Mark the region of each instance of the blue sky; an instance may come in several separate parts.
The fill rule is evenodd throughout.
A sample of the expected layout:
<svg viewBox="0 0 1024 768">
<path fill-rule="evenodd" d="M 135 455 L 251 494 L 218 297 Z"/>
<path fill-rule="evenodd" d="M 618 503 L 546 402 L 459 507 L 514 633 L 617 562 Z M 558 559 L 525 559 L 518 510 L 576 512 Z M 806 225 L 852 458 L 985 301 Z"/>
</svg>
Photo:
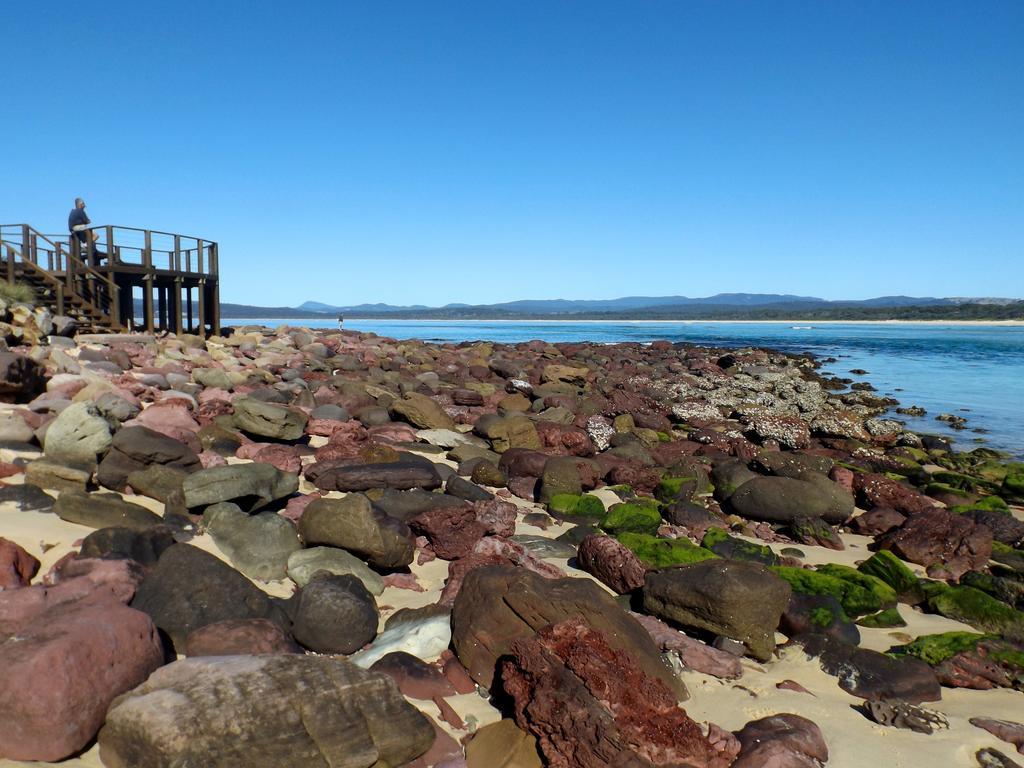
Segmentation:
<svg viewBox="0 0 1024 768">
<path fill-rule="evenodd" d="M 0 78 L 0 219 L 61 231 L 74 196 L 86 196 L 93 221 L 183 232 L 220 241 L 223 301 L 264 305 L 486 302 L 523 299 L 768 291 L 851 299 L 890 294 L 1024 296 L 1024 2 L 379 2 L 101 2 L 90 6 L 62 1 L 6 4 L 0 16 L 5 53 Z"/>
</svg>

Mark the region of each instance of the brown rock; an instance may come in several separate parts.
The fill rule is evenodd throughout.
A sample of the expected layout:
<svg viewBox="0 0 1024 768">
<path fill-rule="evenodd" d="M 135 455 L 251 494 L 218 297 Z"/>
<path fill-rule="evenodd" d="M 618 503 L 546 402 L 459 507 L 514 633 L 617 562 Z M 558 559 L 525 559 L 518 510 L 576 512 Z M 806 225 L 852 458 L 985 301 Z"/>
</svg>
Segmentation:
<svg viewBox="0 0 1024 768">
<path fill-rule="evenodd" d="M 521 637 L 510 644 L 509 655 L 499 663 L 503 689 L 513 700 L 516 723 L 534 735 L 547 764 L 559 768 L 602 768 L 613 765 L 684 765 L 705 768 L 725 768 L 730 762 L 704 737 L 699 726 L 679 707 L 674 692 L 658 678 L 648 675 L 629 652 L 612 647 L 608 636 L 588 626 L 584 619 L 576 618 L 546 627 L 534 637 Z"/>
<path fill-rule="evenodd" d="M 631 612 L 630 614 L 644 627 L 661 650 L 676 653 L 686 668 L 723 679 L 738 679 L 742 674 L 742 664 L 740 658 L 733 654 L 710 646 L 671 627 L 655 617 Z"/>
<path fill-rule="evenodd" d="M 888 532 L 902 525 L 906 521 L 906 516 L 889 507 L 877 507 L 871 510 L 853 518 L 849 524 L 852 531 L 860 535 L 877 536 Z"/>
<path fill-rule="evenodd" d="M 1000 739 L 1013 745 L 1019 753 L 1024 754 L 1024 724 L 1011 721 L 980 717 L 976 717 L 969 720 L 972 725 L 983 729 Z"/>
<path fill-rule="evenodd" d="M 910 516 L 902 526 L 878 539 L 878 547 L 890 550 L 902 559 L 924 566 L 941 564 L 956 578 L 970 570 L 975 570 L 986 566 L 991 556 L 993 539 L 991 530 L 975 523 L 969 518 L 942 509 L 933 509 Z"/>
<path fill-rule="evenodd" d="M 533 636 L 542 627 L 572 618 L 581 618 L 591 627 L 604 633 L 612 647 L 630 654 L 645 673 L 662 681 L 677 695 L 685 696 L 685 689 L 661 660 L 660 652 L 646 631 L 614 601 L 610 595 L 589 579 L 547 579 L 524 569 L 505 566 L 486 566 L 472 571 L 466 576 L 454 603 L 452 615 L 453 647 L 474 680 L 490 689 L 497 659 L 507 653 L 514 639 Z"/>
<path fill-rule="evenodd" d="M 464 507 L 439 507 L 420 513 L 408 521 L 409 527 L 416 533 L 426 537 L 437 556 L 446 560 L 454 560 L 469 554 L 475 545 L 487 533 L 487 525 L 479 520 L 473 508 L 468 504 Z"/>
<path fill-rule="evenodd" d="M 466 760 L 468 768 L 542 768 L 543 764 L 538 753 L 536 740 L 533 735 L 520 729 L 512 719 L 504 719 L 478 729 L 470 742 L 466 745 Z"/>
<path fill-rule="evenodd" d="M 936 508 L 934 500 L 881 474 L 871 473 L 859 473 L 854 476 L 853 485 L 858 502 L 870 509 L 881 507 L 890 508 L 908 516 L 931 510 Z"/>
<path fill-rule="evenodd" d="M 277 624 L 266 619 L 221 620 L 190 632 L 186 638 L 184 654 L 188 656 L 200 656 L 251 655 L 301 652 L 301 648 L 289 638 Z"/>
</svg>

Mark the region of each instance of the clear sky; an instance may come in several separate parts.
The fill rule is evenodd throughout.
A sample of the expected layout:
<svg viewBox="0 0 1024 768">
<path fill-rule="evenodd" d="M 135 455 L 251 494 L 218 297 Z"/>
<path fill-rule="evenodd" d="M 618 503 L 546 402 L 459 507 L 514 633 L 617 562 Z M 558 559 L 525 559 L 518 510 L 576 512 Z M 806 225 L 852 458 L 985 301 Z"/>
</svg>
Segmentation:
<svg viewBox="0 0 1024 768">
<path fill-rule="evenodd" d="M 93 221 L 163 229 L 220 241 L 223 301 L 278 306 L 304 302 L 479 303 L 530 298 L 611 298 L 616 296 L 772 292 L 852 299 L 886 294 L 1024 297 L 1024 1 L 864 2 L 335 2 L 45 2 L 5 2 L 0 10 L 0 220 L 62 231 L 74 196 L 85 196 Z"/>
</svg>

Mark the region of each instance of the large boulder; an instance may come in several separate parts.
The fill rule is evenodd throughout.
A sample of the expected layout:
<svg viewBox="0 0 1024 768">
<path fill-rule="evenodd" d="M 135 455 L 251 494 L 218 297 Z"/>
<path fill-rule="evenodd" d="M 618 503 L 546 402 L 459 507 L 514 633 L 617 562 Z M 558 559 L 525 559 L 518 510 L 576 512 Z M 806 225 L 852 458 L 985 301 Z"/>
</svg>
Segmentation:
<svg viewBox="0 0 1024 768">
<path fill-rule="evenodd" d="M 379 619 L 378 611 L 373 597 L 357 577 L 350 575 L 318 574 L 295 597 L 293 633 L 296 640 L 308 649 L 318 653 L 349 654 L 359 650 L 376 636 Z"/>
<path fill-rule="evenodd" d="M 277 500 L 282 499 L 296 492 L 299 484 L 297 475 L 283 472 L 268 464 L 253 463 L 229 465 L 200 470 L 190 475 L 183 484 L 184 501 L 189 510 L 223 502 L 233 502 L 248 512 L 254 512 Z"/>
<path fill-rule="evenodd" d="M 79 751 L 91 741 L 102 724 L 110 701 L 144 681 L 163 661 L 163 649 L 154 624 L 146 614 L 112 601 L 93 604 L 60 605 L 41 614 L 34 622 L 0 643 L 0 673 L 5 693 L 0 699 L 0 756 L 20 760 L 61 760 Z"/>
<path fill-rule="evenodd" d="M 643 602 L 645 611 L 678 624 L 714 633 L 742 642 L 753 657 L 767 662 L 775 647 L 774 634 L 791 595 L 791 587 L 762 565 L 753 562 L 714 559 L 686 566 L 647 573 L 643 590 Z"/>
<path fill-rule="evenodd" d="M 187 636 L 196 629 L 226 619 L 268 618 L 288 630 L 289 623 L 283 611 L 269 596 L 254 585 L 247 578 L 213 555 L 188 544 L 176 544 L 163 552 L 157 564 L 139 586 L 131 606 L 147 613 L 158 627 L 169 635 L 177 648 L 184 648 Z"/>
<path fill-rule="evenodd" d="M 752 479 L 746 482 L 728 497 L 728 503 L 736 513 L 749 519 L 780 523 L 788 523 L 801 518 L 821 518 L 831 524 L 843 523 L 854 511 L 854 498 L 837 484 L 823 477 L 819 480 L 806 480 L 777 476 L 765 476 Z"/>
<path fill-rule="evenodd" d="M 84 538 L 81 545 L 79 558 L 127 558 L 145 567 L 154 566 L 162 553 L 175 543 L 172 530 L 164 524 L 140 529 L 123 526 L 104 527 L 94 531 Z"/>
<path fill-rule="evenodd" d="M 956 578 L 968 571 L 982 568 L 987 565 L 992 552 L 993 537 L 990 528 L 974 522 L 971 518 L 936 508 L 910 516 L 903 525 L 879 538 L 878 543 L 880 548 L 889 550 L 904 560 L 926 566 L 941 564 Z"/>
<path fill-rule="evenodd" d="M 646 568 L 635 553 L 611 536 L 592 534 L 581 540 L 576 556 L 578 567 L 595 577 L 618 594 L 627 594 L 642 586 L 645 578 Z"/>
<path fill-rule="evenodd" d="M 544 628 L 534 637 L 520 637 L 511 643 L 509 654 L 500 661 L 502 689 L 512 699 L 517 726 L 533 734 L 548 764 L 594 768 L 609 766 L 683 765 L 704 768 L 726 768 L 731 760 L 719 752 L 680 706 L 673 691 L 660 680 L 647 674 L 630 654 L 613 647 L 608 636 L 592 628 L 580 617 Z"/>
<path fill-rule="evenodd" d="M 206 507 L 203 518 L 204 526 L 221 550 L 239 571 L 253 579 L 267 581 L 281 579 L 286 576 L 289 557 L 302 548 L 295 525 L 289 520 L 273 512 L 265 512 L 250 516 L 233 503 L 225 502 Z"/>
<path fill-rule="evenodd" d="M 28 585 L 39 570 L 40 561 L 13 541 L 0 537 L 0 591 L 7 590 Z"/>
<path fill-rule="evenodd" d="M 415 538 L 406 524 L 374 508 L 367 497 L 361 494 L 351 494 L 341 499 L 329 498 L 316 499 L 305 508 L 299 524 L 299 533 L 307 545 L 325 545 L 344 549 L 363 558 L 375 567 L 391 569 L 404 567 L 412 562 L 415 552 Z"/>
<path fill-rule="evenodd" d="M 202 657 L 186 659 L 160 669 L 134 690 L 114 701 L 99 736 L 100 758 L 108 768 L 199 766 L 206 768 L 307 768 L 312 765 L 363 768 L 404 765 L 428 750 L 435 737 L 430 721 L 405 700 L 388 676 L 365 671 L 342 659 L 325 656 L 279 655 Z"/>
<path fill-rule="evenodd" d="M 308 417 L 301 411 L 270 403 L 251 397 L 238 397 L 232 403 L 234 412 L 233 419 L 236 426 L 247 433 L 266 438 L 281 440 L 297 440 L 303 436 Z"/>
<path fill-rule="evenodd" d="M 828 762 L 829 752 L 820 729 L 814 722 L 798 715 L 786 713 L 768 716 L 748 723 L 736 734 L 741 750 L 732 768 L 813 768 Z"/>
<path fill-rule="evenodd" d="M 98 456 L 105 453 L 111 447 L 112 437 L 109 423 L 90 402 L 78 402 L 66 407 L 47 427 L 44 439 L 44 449 L 48 459 L 89 463 L 96 461 Z"/>
<path fill-rule="evenodd" d="M 475 568 L 465 575 L 452 609 L 452 644 L 460 660 L 477 683 L 489 689 L 493 683 L 496 661 L 509 651 L 514 639 L 532 637 L 540 628 L 572 618 L 581 618 L 592 628 L 601 632 L 614 649 L 631 655 L 645 673 L 662 681 L 679 697 L 685 696 L 685 688 L 662 662 L 659 651 L 644 628 L 625 612 L 605 590 L 589 579 L 561 578 L 546 578 L 523 568 L 496 565 Z"/>
</svg>

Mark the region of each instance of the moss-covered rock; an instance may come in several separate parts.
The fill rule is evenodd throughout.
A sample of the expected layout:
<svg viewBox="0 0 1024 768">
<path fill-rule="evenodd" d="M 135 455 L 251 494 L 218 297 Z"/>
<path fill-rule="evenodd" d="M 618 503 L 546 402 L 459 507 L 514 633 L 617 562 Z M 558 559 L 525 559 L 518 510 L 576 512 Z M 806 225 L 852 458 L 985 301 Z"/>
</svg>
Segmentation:
<svg viewBox="0 0 1024 768">
<path fill-rule="evenodd" d="M 828 564 L 817 567 L 817 572 L 845 580 L 854 584 L 871 593 L 880 604 L 883 609 L 893 607 L 897 604 L 897 594 L 894 588 L 881 579 L 849 566 L 837 564 Z"/>
<path fill-rule="evenodd" d="M 982 591 L 1018 610 L 1024 607 L 1024 581 L 997 575 L 975 571 L 964 574 L 959 583 L 964 586 L 969 586 Z"/>
<path fill-rule="evenodd" d="M 788 566 L 776 566 L 771 569 L 791 585 L 794 591 L 815 595 L 830 595 L 839 601 L 847 615 L 854 618 L 868 614 L 876 613 L 888 607 L 874 592 L 850 580 L 826 573 Z"/>
<path fill-rule="evenodd" d="M 935 589 L 928 599 L 929 608 L 940 615 L 965 623 L 981 631 L 995 633 L 1017 640 L 1024 640 L 1024 613 L 1018 611 L 980 590 L 969 586 L 949 586 L 943 585 L 945 589 Z"/>
<path fill-rule="evenodd" d="M 660 481 L 654 493 L 656 499 L 667 504 L 677 501 L 689 501 L 697 491 L 697 478 L 684 476 L 663 476 Z"/>
<path fill-rule="evenodd" d="M 600 527 L 611 534 L 616 534 L 626 532 L 655 534 L 662 522 L 657 502 L 638 500 L 613 505 L 601 521 Z"/>
<path fill-rule="evenodd" d="M 859 618 L 856 623 L 860 626 L 867 628 L 889 628 L 902 627 L 906 626 L 906 622 L 900 614 L 897 608 L 890 608 L 875 614 Z"/>
<path fill-rule="evenodd" d="M 724 529 L 712 527 L 707 530 L 701 542 L 701 546 L 726 559 L 751 561 L 770 566 L 778 564 L 778 556 L 767 546 L 730 536 Z"/>
<path fill-rule="evenodd" d="M 924 594 L 919 584 L 919 580 L 907 565 L 891 552 L 887 550 L 880 550 L 862 563 L 856 568 L 860 572 L 879 579 L 892 588 L 895 592 L 899 601 L 913 605 L 922 602 L 924 598 Z"/>
<path fill-rule="evenodd" d="M 579 495 L 573 494 L 555 494 L 548 503 L 549 512 L 556 514 L 580 516 L 596 518 L 602 518 L 606 512 L 603 502 L 598 497 L 588 494 Z"/>
<path fill-rule="evenodd" d="M 1002 482 L 1000 489 L 1000 495 L 1007 499 L 1018 500 L 1024 499 L 1024 463 L 1015 463 L 1007 466 L 1007 472 Z"/>
<path fill-rule="evenodd" d="M 991 559 L 1019 573 L 1024 573 L 1024 550 L 1014 548 L 1000 542 L 994 542 Z"/>
<path fill-rule="evenodd" d="M 890 652 L 896 656 L 909 655 L 920 659 L 934 667 L 961 652 L 974 650 L 979 642 L 985 638 L 984 634 L 958 631 L 938 634 L 926 635 L 921 636 L 908 644 L 892 648 Z"/>
<path fill-rule="evenodd" d="M 646 567 L 654 569 L 691 564 L 718 557 L 713 552 L 694 544 L 685 538 L 671 539 L 660 538 L 652 535 L 632 533 L 622 533 L 616 537 L 620 542 L 634 553 Z"/>
</svg>

